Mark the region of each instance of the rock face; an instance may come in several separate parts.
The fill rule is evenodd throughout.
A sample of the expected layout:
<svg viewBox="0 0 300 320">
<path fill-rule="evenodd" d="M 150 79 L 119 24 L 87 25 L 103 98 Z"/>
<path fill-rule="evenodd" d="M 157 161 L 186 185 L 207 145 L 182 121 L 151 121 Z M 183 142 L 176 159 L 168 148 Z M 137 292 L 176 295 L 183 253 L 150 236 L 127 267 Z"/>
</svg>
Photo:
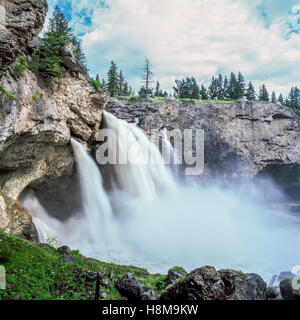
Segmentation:
<svg viewBox="0 0 300 320">
<path fill-rule="evenodd" d="M 102 118 L 102 112 L 109 99 L 103 90 L 96 91 L 90 82 L 83 67 L 75 58 L 72 47 L 68 46 L 61 53 L 66 70 L 62 78 L 57 81 L 53 81 L 38 73 L 34 73 L 26 69 L 23 75 L 17 74 L 11 67 L 7 68 L 9 64 L 13 63 L 21 52 L 30 60 L 30 55 L 39 45 L 38 41 L 32 39 L 41 29 L 45 19 L 47 8 L 46 0 L 2 0 L 0 4 L 0 68 L 1 84 L 5 89 L 0 92 L 0 192 L 10 199 L 17 201 L 25 189 L 32 189 L 36 191 L 42 204 L 51 215 L 59 217 L 64 213 L 63 219 L 67 219 L 74 208 L 78 209 L 80 205 L 79 189 L 74 162 L 73 152 L 70 143 L 71 136 L 76 137 L 89 149 L 99 128 Z M 12 216 L 8 212 L 1 214 L 0 223 L 9 232 L 19 228 L 14 224 Z M 23 221 L 24 228 L 29 223 L 26 214 L 19 222 Z M 65 207 L 60 204 L 64 198 Z M 10 217 L 9 227 L 6 225 Z"/>
<path fill-rule="evenodd" d="M 278 166 L 291 171 L 290 176 L 295 178 L 294 170 L 298 170 L 300 183 L 300 118 L 290 109 L 277 104 L 262 102 L 251 102 L 241 101 L 234 104 L 200 103 L 183 102 L 170 100 L 163 103 L 123 103 L 123 105 L 113 101 L 109 103 L 107 110 L 120 118 L 130 122 L 135 122 L 138 117 L 139 126 L 149 134 L 152 129 L 160 130 L 165 128 L 169 130 L 176 129 L 182 130 L 187 129 L 204 129 L 205 141 L 205 176 L 218 175 L 216 176 L 232 179 L 243 176 L 244 179 L 249 179 L 262 171 L 272 169 L 278 173 Z"/>
<path fill-rule="evenodd" d="M 157 300 L 157 296 L 153 290 L 148 290 L 130 273 L 129 273 L 117 281 L 115 285 L 119 292 L 125 297 L 129 300 Z"/>
<path fill-rule="evenodd" d="M 5 70 L 9 64 L 13 63 L 17 57 L 22 51 L 33 37 L 42 29 L 48 7 L 46 0 L 1 0 L 0 5 L 0 71 Z"/>
<path fill-rule="evenodd" d="M 11 74 L 7 73 L 2 79 L 3 84 L 6 89 L 16 94 L 17 100 L 8 99 L 4 94 L 0 94 L 0 113 L 1 117 L 0 136 L 0 168 L 1 172 L 0 183 L 0 190 L 12 198 L 17 199 L 23 190 L 28 186 L 35 188 L 46 181 L 49 182 L 71 174 L 74 162 L 73 154 L 69 143 L 71 135 L 76 137 L 87 144 L 92 140 L 99 127 L 102 117 L 102 111 L 107 101 L 107 95 L 103 92 L 96 92 L 93 86 L 92 87 L 84 76 L 80 79 L 73 78 L 67 71 L 57 87 L 50 87 L 48 82 L 27 70 L 23 77 L 15 81 Z"/>
<path fill-rule="evenodd" d="M 221 270 L 217 272 L 215 268 L 208 266 L 203 267 L 193 271 L 185 278 L 176 283 L 161 294 L 160 300 L 192 300 L 196 301 L 205 300 L 266 300 L 266 284 L 259 276 L 254 274 L 240 275 L 239 273 L 229 270 Z"/>
<path fill-rule="evenodd" d="M 8 197 L 1 193 L 0 198 L 0 228 L 4 230 L 5 232 L 16 235 L 20 235 L 24 236 L 27 240 L 38 240 L 38 237 L 36 229 L 32 221 L 32 217 L 26 208 L 22 206 L 19 202 L 12 199 Z"/>
</svg>

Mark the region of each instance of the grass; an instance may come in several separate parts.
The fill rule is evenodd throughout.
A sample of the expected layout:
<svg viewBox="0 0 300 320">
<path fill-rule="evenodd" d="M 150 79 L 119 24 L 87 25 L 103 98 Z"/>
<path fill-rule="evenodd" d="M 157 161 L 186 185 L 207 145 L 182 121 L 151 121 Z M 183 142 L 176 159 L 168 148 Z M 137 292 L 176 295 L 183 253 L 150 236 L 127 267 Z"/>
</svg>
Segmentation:
<svg viewBox="0 0 300 320">
<path fill-rule="evenodd" d="M 0 84 L 0 92 L 2 92 L 8 99 L 13 100 L 17 100 L 17 99 L 16 95 L 15 95 L 9 91 L 4 88 L 2 84 Z"/>
<path fill-rule="evenodd" d="M 20 237 L 9 235 L 0 230 L 0 265 L 4 266 L 6 270 L 6 274 L 7 290 L 0 290 L 0 300 L 7 299 L 36 300 L 86 300 L 89 296 L 89 292 L 95 293 L 95 283 L 87 282 L 85 279 L 87 272 L 92 272 L 105 271 L 107 278 L 111 284 L 111 288 L 106 288 L 101 286 L 100 291 L 108 293 L 107 300 L 114 300 L 120 298 L 120 294 L 114 286 L 115 281 L 130 271 L 146 288 L 153 289 L 159 294 L 166 288 L 165 281 L 167 276 L 158 274 L 154 275 L 149 274 L 145 269 L 129 266 L 124 266 L 103 262 L 93 259 L 84 257 L 79 251 L 72 251 L 70 255 L 75 258 L 75 264 L 67 264 L 60 261 L 61 256 L 55 248 L 49 245 L 30 242 Z M 112 280 L 109 280 L 108 275 L 111 275 Z"/>
</svg>

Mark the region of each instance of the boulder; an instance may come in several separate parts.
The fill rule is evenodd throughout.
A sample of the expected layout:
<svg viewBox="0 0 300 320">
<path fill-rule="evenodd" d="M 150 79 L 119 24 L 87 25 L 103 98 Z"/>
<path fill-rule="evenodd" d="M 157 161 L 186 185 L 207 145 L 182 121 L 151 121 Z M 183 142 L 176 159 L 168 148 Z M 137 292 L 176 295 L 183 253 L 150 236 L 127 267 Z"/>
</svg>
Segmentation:
<svg viewBox="0 0 300 320">
<path fill-rule="evenodd" d="M 180 271 L 176 268 L 169 269 L 167 277 L 166 282 L 167 285 L 174 284 L 177 280 L 183 278 L 187 273 L 183 271 L 185 270 Z"/>
<path fill-rule="evenodd" d="M 60 53 L 62 59 L 62 63 L 67 70 L 74 72 L 78 72 L 86 74 L 86 69 L 82 63 L 75 57 L 74 50 L 72 43 L 68 43 L 63 49 Z"/>
<path fill-rule="evenodd" d="M 147 290 L 131 273 L 127 273 L 125 276 L 120 279 L 115 283 L 115 287 L 117 288 L 121 295 L 125 297 L 129 300 L 157 300 L 157 298 L 156 293 L 152 290 Z"/>
<path fill-rule="evenodd" d="M 38 234 L 35 226 L 32 220 L 32 218 L 28 210 L 17 201 L 3 194 L 0 194 L 0 228 L 3 229 L 7 233 L 24 236 L 26 239 L 38 241 Z"/>
<path fill-rule="evenodd" d="M 60 258 L 60 261 L 68 264 L 74 264 L 75 262 L 75 258 L 71 256 L 62 256 L 64 257 Z"/>
<path fill-rule="evenodd" d="M 243 275 L 231 270 L 223 270 L 217 271 L 214 267 L 206 266 L 201 268 L 194 270 L 183 279 L 177 282 L 171 287 L 164 291 L 160 296 L 160 300 L 192 300 L 196 301 L 207 300 L 266 300 L 266 284 L 258 275 L 252 274 L 247 274 Z"/>
<path fill-rule="evenodd" d="M 293 282 L 294 281 L 290 279 L 286 279 L 280 282 L 280 291 L 281 295 L 284 300 L 300 300 L 300 286 L 298 283 L 297 288 L 296 288 Z M 300 281 L 299 277 L 298 280 L 299 281 Z"/>
<path fill-rule="evenodd" d="M 57 249 L 60 254 L 64 255 L 68 255 L 72 252 L 71 251 L 70 247 L 66 246 L 62 246 Z"/>
<path fill-rule="evenodd" d="M 259 275 L 254 274 L 250 273 L 252 274 L 247 274 L 246 277 L 237 277 L 235 280 L 235 289 L 233 294 L 230 298 L 229 300 L 266 300 L 266 293 L 267 285 L 264 281 Z"/>
</svg>

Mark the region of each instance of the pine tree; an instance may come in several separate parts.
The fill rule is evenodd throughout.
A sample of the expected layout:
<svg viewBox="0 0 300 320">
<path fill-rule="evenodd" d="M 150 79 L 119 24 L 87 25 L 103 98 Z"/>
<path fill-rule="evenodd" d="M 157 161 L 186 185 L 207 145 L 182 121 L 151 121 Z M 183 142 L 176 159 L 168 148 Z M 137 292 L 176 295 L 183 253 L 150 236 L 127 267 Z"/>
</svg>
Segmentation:
<svg viewBox="0 0 300 320">
<path fill-rule="evenodd" d="M 111 65 L 108 72 L 108 78 L 107 85 L 106 85 L 109 92 L 112 97 L 116 96 L 117 93 L 118 95 L 119 89 L 119 81 L 118 68 L 115 62 L 113 61 L 111 61 Z"/>
<path fill-rule="evenodd" d="M 255 101 L 256 99 L 255 89 L 252 83 L 253 82 L 249 82 L 246 93 L 246 97 L 248 101 Z"/>
<path fill-rule="evenodd" d="M 239 72 L 236 86 L 236 98 L 239 99 L 243 98 L 245 95 L 245 80 L 241 72 Z"/>
<path fill-rule="evenodd" d="M 154 94 L 156 97 L 162 97 L 163 95 L 163 93 L 160 87 L 160 84 L 158 80 L 156 83 L 156 86 Z"/>
<path fill-rule="evenodd" d="M 223 85 L 223 89 L 224 99 L 228 99 L 229 98 L 228 96 L 228 92 L 229 82 L 227 76 L 225 76 L 224 79 Z"/>
<path fill-rule="evenodd" d="M 299 89 L 296 87 L 292 87 L 289 94 L 286 102 L 288 107 L 294 108 L 300 108 L 300 89 Z"/>
<path fill-rule="evenodd" d="M 224 86 L 223 77 L 220 73 L 219 75 L 217 85 L 217 99 L 219 100 L 223 100 L 225 99 Z"/>
<path fill-rule="evenodd" d="M 79 41 L 76 39 L 68 22 L 64 15 L 58 6 L 56 6 L 49 21 L 46 31 L 40 39 L 41 44 L 38 49 L 34 53 L 30 66 L 35 71 L 40 71 L 47 76 L 58 78 L 61 77 L 65 69 L 62 64 L 62 60 L 60 56 L 60 52 L 69 41 L 73 44 L 74 53 L 77 59 L 81 61 L 86 69 L 86 60 Z"/>
<path fill-rule="evenodd" d="M 277 103 L 277 99 L 275 91 L 272 91 L 271 102 L 273 103 Z"/>
<path fill-rule="evenodd" d="M 190 98 L 193 99 L 199 100 L 200 98 L 200 89 L 198 84 L 195 78 L 193 76 L 191 79 L 191 94 Z"/>
<path fill-rule="evenodd" d="M 200 99 L 203 100 L 208 100 L 208 94 L 207 90 L 204 85 L 201 85 L 200 95 Z"/>
<path fill-rule="evenodd" d="M 265 85 L 263 84 L 260 89 L 259 94 L 259 100 L 262 101 L 268 101 L 270 100 L 269 95 L 269 94 Z"/>
<path fill-rule="evenodd" d="M 230 76 L 229 84 L 227 92 L 227 95 L 229 99 L 237 99 L 238 97 L 237 82 L 236 75 L 232 72 Z"/>
<path fill-rule="evenodd" d="M 124 79 L 123 73 L 120 69 L 120 72 L 118 78 L 118 94 L 122 95 L 124 91 L 125 77 Z"/>
<path fill-rule="evenodd" d="M 210 83 L 208 90 L 209 96 L 211 100 L 216 100 L 218 98 L 218 94 L 219 82 L 217 78 L 213 76 L 211 81 L 211 85 Z"/>
<path fill-rule="evenodd" d="M 280 93 L 279 97 L 278 98 L 278 102 L 283 106 L 285 104 L 284 99 L 282 94 Z"/>
</svg>

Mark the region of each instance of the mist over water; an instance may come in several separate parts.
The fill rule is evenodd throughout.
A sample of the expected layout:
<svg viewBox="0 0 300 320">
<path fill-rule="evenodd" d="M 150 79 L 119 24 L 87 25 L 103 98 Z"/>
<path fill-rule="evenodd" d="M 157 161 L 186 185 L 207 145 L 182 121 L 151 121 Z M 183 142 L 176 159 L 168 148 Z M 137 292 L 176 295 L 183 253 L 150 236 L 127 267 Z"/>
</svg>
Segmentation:
<svg viewBox="0 0 300 320">
<path fill-rule="evenodd" d="M 46 242 L 48 238 L 56 237 L 60 244 L 68 245 L 73 249 L 79 249 L 83 254 L 106 261 L 145 267 L 151 272 L 166 273 L 169 268 L 175 265 L 179 265 L 189 270 L 206 265 L 212 265 L 218 268 L 232 268 L 246 272 L 256 272 L 268 281 L 272 275 L 284 271 L 291 270 L 293 266 L 300 264 L 300 221 L 299 216 L 291 214 L 275 204 L 283 201 L 284 197 L 271 181 L 261 180 L 251 184 L 223 186 L 216 181 L 203 185 L 193 182 L 178 181 L 170 168 L 163 165 L 134 165 L 129 161 L 129 165 L 116 165 L 107 167 L 112 187 L 108 192 L 104 189 L 101 175 L 97 166 L 81 144 L 72 139 L 72 144 L 79 170 L 84 212 L 77 212 L 68 222 L 61 222 L 49 216 L 31 191 L 22 203 L 31 211 L 38 230 L 41 242 Z M 156 157 L 160 157 L 160 153 L 139 128 L 105 113 L 105 124 L 117 133 L 126 132 L 132 138 L 131 150 L 138 152 L 146 149 Z M 118 141 L 120 152 L 125 152 L 125 135 L 121 135 Z"/>
</svg>

